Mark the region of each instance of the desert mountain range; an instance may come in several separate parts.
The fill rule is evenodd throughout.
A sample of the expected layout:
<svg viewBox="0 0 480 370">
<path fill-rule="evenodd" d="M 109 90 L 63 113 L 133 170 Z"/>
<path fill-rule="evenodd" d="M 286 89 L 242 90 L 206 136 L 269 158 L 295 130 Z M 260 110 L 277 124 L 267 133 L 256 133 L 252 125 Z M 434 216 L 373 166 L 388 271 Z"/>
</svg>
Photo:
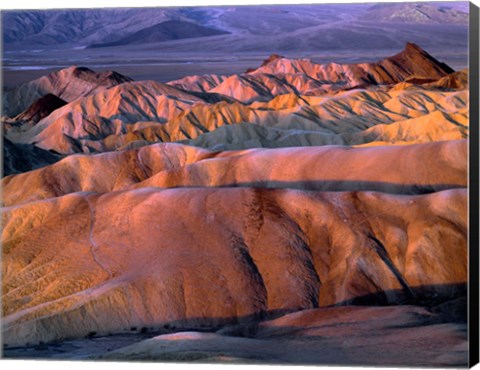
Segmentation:
<svg viewBox="0 0 480 370">
<path fill-rule="evenodd" d="M 91 70 L 74 66 L 22 85 L 4 94 L 4 111 L 9 118 L 4 119 L 5 137 L 15 144 L 31 145 L 61 155 L 77 153 L 96 153 L 140 146 L 157 142 L 180 142 L 216 150 L 336 144 L 341 145 L 364 145 L 423 142 L 465 138 L 468 132 L 467 95 L 468 78 L 466 72 L 454 72 L 451 68 L 435 59 L 415 44 L 409 43 L 401 53 L 378 62 L 343 65 L 332 63 L 325 65 L 316 64 L 306 59 L 292 60 L 273 55 L 258 68 L 239 75 L 223 76 L 214 75 L 192 76 L 165 84 L 152 81 L 135 82 L 114 72 L 97 73 Z M 69 103 L 60 107 L 63 100 Z"/>
<path fill-rule="evenodd" d="M 305 350 L 304 363 L 408 364 L 421 366 L 466 364 L 466 343 L 468 98 L 468 70 L 455 71 L 412 42 L 399 53 L 375 62 L 349 64 L 323 63 L 272 55 L 262 65 L 239 74 L 190 76 L 170 82 L 136 81 L 115 72 L 96 72 L 75 65 L 6 91 L 3 98 L 4 154 L 2 256 L 3 341 L 9 348 L 143 330 L 153 337 L 97 356 L 101 358 L 275 362 L 303 362 L 298 356 L 288 357 L 284 348 L 299 348 L 307 342 L 315 351 Z M 398 348 L 418 350 L 419 356 L 398 357 Z M 380 346 L 380 357 L 363 349 L 367 344 Z M 333 356 L 319 350 L 325 346 Z M 341 338 L 352 338 L 347 346 Z"/>
<path fill-rule="evenodd" d="M 120 41 L 125 44 L 148 43 L 202 36 L 227 35 L 219 40 L 221 46 L 223 42 L 231 42 L 232 46 L 244 49 L 260 48 L 267 40 L 276 44 L 278 50 L 307 49 L 321 45 L 326 49 L 336 44 L 337 49 L 347 46 L 359 48 L 357 31 L 361 31 L 366 43 L 376 47 L 389 46 L 388 41 L 398 48 L 410 32 L 404 26 L 416 29 L 422 34 L 427 30 L 441 30 L 440 24 L 450 24 L 450 36 L 443 40 L 452 47 L 452 32 L 456 32 L 468 23 L 468 6 L 463 2 L 413 4 L 407 3 L 385 4 L 367 4 L 305 5 L 201 7 L 134 9 L 71 10 L 31 11 L 27 12 L 9 11 L 4 12 L 4 30 L 3 37 L 7 50 L 13 50 L 18 47 L 35 48 L 44 46 L 67 47 L 74 45 L 93 45 L 116 46 Z M 430 46 L 441 45 L 435 35 L 431 34 Z M 383 24 L 390 24 L 390 30 L 386 27 L 380 32 L 370 32 Z M 303 42 L 288 43 L 296 35 Z M 148 35 L 143 41 L 137 36 Z M 216 36 L 210 40 L 215 43 Z M 182 35 L 177 34 L 181 28 Z M 444 36 L 449 34 L 441 31 Z"/>
</svg>

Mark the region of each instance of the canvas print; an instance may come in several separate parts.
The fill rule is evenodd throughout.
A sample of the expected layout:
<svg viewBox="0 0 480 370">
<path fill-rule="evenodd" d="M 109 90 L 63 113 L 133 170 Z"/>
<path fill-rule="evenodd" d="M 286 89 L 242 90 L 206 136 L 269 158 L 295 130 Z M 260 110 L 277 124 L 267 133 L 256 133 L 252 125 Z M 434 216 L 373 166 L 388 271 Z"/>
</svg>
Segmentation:
<svg viewBox="0 0 480 370">
<path fill-rule="evenodd" d="M 4 358 L 90 360 L 445 367 L 467 367 L 469 353 L 467 303 L 468 274 L 469 2 L 379 3 L 30 10 L 3 11 L 2 98 L 3 159 L 2 196 L 2 341 Z"/>
</svg>

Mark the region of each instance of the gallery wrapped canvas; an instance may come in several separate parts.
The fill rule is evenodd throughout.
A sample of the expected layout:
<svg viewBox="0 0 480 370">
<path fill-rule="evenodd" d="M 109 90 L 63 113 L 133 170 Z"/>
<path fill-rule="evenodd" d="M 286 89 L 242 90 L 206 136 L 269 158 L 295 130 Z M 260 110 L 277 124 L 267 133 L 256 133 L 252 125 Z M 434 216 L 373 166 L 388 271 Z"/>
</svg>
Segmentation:
<svg viewBox="0 0 480 370">
<path fill-rule="evenodd" d="M 478 8 L 467 1 L 437 2 L 195 6 L 187 7 L 2 10 L 2 133 L 3 137 L 2 218 L 2 334 L 4 359 L 85 360 L 365 366 L 466 367 L 478 363 Z"/>
</svg>

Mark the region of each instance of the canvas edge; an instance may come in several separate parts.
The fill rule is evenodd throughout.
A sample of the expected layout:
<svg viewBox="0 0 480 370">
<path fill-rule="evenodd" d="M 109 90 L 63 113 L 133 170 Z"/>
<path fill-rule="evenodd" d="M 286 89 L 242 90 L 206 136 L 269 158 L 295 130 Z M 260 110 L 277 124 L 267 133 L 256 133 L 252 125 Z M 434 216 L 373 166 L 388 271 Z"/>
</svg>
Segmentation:
<svg viewBox="0 0 480 370">
<path fill-rule="evenodd" d="M 469 83 L 470 128 L 469 151 L 469 308 L 469 367 L 472 367 L 479 362 L 479 140 L 479 103 L 480 99 L 479 92 L 479 7 L 470 1 L 469 14 Z"/>
</svg>

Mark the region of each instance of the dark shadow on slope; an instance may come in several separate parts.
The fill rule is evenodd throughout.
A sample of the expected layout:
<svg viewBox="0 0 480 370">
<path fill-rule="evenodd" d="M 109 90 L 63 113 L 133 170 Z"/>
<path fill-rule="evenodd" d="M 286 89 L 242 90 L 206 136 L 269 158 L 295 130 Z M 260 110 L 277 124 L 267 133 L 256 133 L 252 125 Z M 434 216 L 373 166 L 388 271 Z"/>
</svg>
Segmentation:
<svg viewBox="0 0 480 370">
<path fill-rule="evenodd" d="M 64 158 L 64 156 L 52 151 L 48 151 L 31 144 L 22 144 L 14 143 L 3 136 L 3 150 L 2 177 L 27 172 L 38 168 L 47 166 L 59 161 Z"/>
<path fill-rule="evenodd" d="M 18 358 L 67 360 L 76 359 L 97 358 L 117 349 L 160 335 L 190 331 L 216 333 L 226 338 L 247 338 L 256 340 L 256 346 L 261 352 L 263 344 L 268 345 L 269 341 L 299 340 L 302 345 L 315 346 L 316 351 L 328 350 L 331 340 L 348 341 L 354 334 L 361 339 L 363 331 L 369 335 L 382 335 L 382 330 L 402 337 L 402 333 L 411 333 L 418 328 L 423 336 L 428 327 L 443 328 L 451 324 L 456 334 L 467 338 L 467 283 L 421 286 L 412 288 L 416 298 L 406 297 L 403 290 L 384 291 L 355 298 L 324 307 L 311 307 L 264 311 L 240 317 L 207 318 L 202 317 L 166 322 L 145 326 L 133 324 L 114 333 L 101 333 L 91 332 L 83 338 L 68 338 L 48 343 L 13 347 L 3 346 L 3 358 Z M 319 308 L 321 314 L 330 315 L 323 324 L 310 324 L 291 327 L 281 326 L 265 327 L 262 323 L 279 318 L 290 313 L 302 311 L 307 314 Z M 362 308 L 394 308 L 403 306 L 407 311 L 412 308 L 412 312 L 408 314 L 408 320 L 403 319 L 397 322 L 389 317 L 378 329 L 378 315 L 371 315 L 371 321 L 362 314 L 358 319 L 360 332 L 350 332 L 357 327 L 356 311 Z M 208 361 L 221 362 L 222 351 L 218 348 L 218 342 L 213 341 L 210 345 L 203 343 L 202 347 L 207 347 L 210 355 L 192 356 L 181 356 L 179 351 L 174 357 L 172 353 L 148 358 L 129 358 L 128 361 L 140 361 L 144 360 L 157 361 Z M 379 350 L 364 344 L 366 357 L 357 361 L 341 356 L 335 359 L 326 355 L 325 362 L 297 359 L 294 364 L 321 364 L 380 365 L 368 357 L 368 352 Z M 389 365 L 443 366 L 465 366 L 464 361 L 436 364 L 405 357 L 405 363 L 394 362 Z M 254 363 L 286 363 L 276 358 L 262 357 L 234 354 L 243 361 Z M 386 304 L 386 295 L 398 295 L 398 304 Z M 432 342 L 446 340 L 450 338 L 431 338 Z M 315 335 L 308 334 L 309 330 L 321 331 Z M 345 335 L 338 333 L 346 327 Z M 344 315 L 346 311 L 349 316 L 346 322 Z M 420 312 L 414 308 L 424 309 Z M 109 360 L 120 360 L 113 357 Z"/>
<path fill-rule="evenodd" d="M 165 189 L 180 188 L 245 188 L 268 189 L 291 189 L 311 191 L 331 191 L 335 192 L 352 191 L 372 191 L 392 194 L 415 195 L 427 194 L 445 190 L 467 188 L 466 177 L 465 184 L 448 184 L 444 183 L 434 184 L 424 184 L 408 183 L 402 184 L 390 182 L 376 181 L 325 180 L 309 181 L 259 181 L 232 183 L 215 186 L 204 186 L 200 185 L 196 186 L 176 186 Z"/>
<path fill-rule="evenodd" d="M 150 188 L 165 191 L 174 191 L 178 189 L 184 190 L 189 189 L 193 191 L 202 190 L 227 189 L 237 188 L 242 189 L 255 189 L 267 191 L 296 190 L 312 192 L 375 192 L 396 195 L 405 195 L 409 196 L 418 195 L 425 195 L 447 190 L 462 189 L 467 189 L 467 184 L 463 185 L 455 184 L 401 184 L 384 182 L 366 181 L 339 181 L 329 180 L 284 182 L 286 181 L 264 181 L 237 183 L 215 186 L 191 185 L 180 186 L 174 185 L 166 187 L 161 187 L 157 186 L 153 183 L 146 186 L 140 186 L 141 182 L 149 179 L 148 175 L 146 178 L 128 187 L 109 192 L 111 194 L 134 190 L 140 188 Z M 39 189 L 42 194 L 41 200 L 46 200 L 85 191 L 74 186 L 70 188 L 62 188 L 57 189 L 54 194 L 49 195 L 48 189 Z M 7 203 L 4 200 L 4 206 L 27 204 L 22 200 L 14 200 Z M 7 178 L 3 184 L 5 187 L 13 177 Z M 106 194 L 96 192 L 92 189 L 88 189 L 89 192 L 99 194 Z M 34 192 L 27 192 L 31 195 L 30 200 L 34 199 Z"/>
</svg>

